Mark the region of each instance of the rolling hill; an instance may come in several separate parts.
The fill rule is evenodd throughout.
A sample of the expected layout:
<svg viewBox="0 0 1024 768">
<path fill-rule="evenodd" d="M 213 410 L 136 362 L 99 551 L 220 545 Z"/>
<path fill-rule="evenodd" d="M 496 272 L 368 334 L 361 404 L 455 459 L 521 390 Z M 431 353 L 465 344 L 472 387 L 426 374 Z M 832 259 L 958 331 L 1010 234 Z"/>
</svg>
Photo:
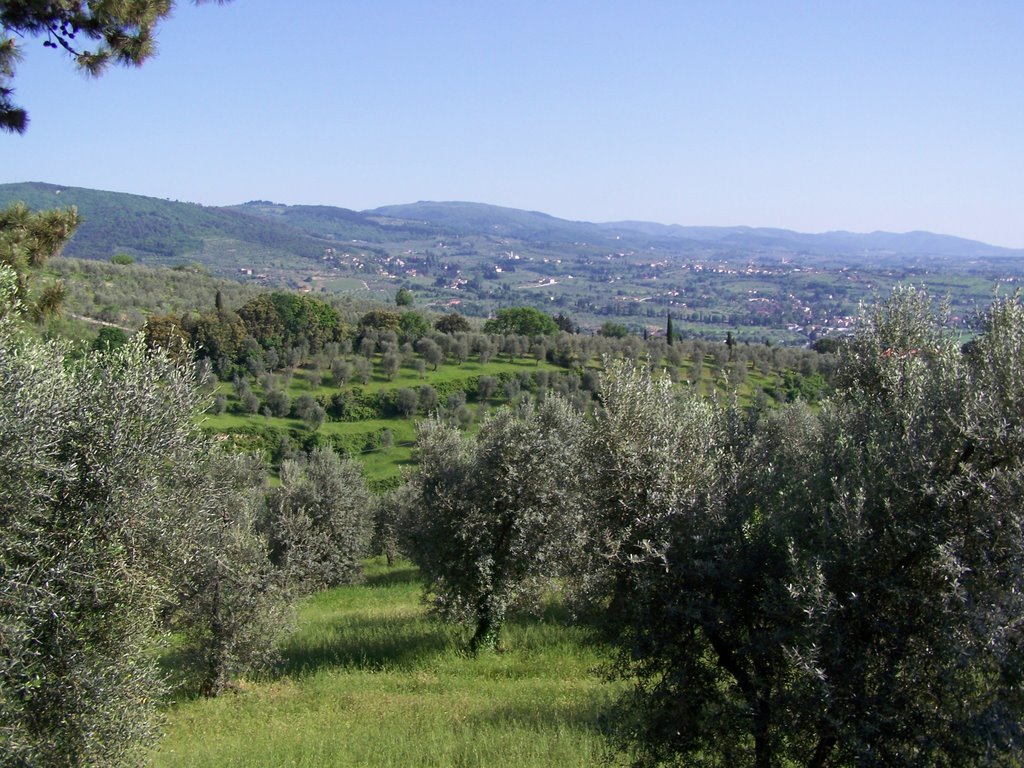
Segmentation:
<svg viewBox="0 0 1024 768">
<path fill-rule="evenodd" d="M 290 205 L 258 200 L 227 207 L 212 207 L 140 196 L 38 183 L 0 184 L 0 207 L 20 199 L 35 210 L 75 204 L 84 220 L 64 253 L 103 262 L 122 250 L 149 266 L 178 266 L 196 262 L 215 275 L 268 285 L 390 303 L 401 285 L 415 292 L 417 306 L 484 317 L 500 307 L 530 305 L 553 315 L 562 311 L 586 329 L 595 330 L 611 318 L 638 334 L 662 327 L 669 312 L 687 333 L 719 340 L 727 329 L 739 338 L 795 344 L 850 327 L 860 305 L 899 283 L 915 283 L 950 298 L 952 313 L 966 322 L 1002 285 L 1024 283 L 1024 252 L 933 233 L 802 233 L 781 229 L 740 227 L 690 227 L 631 221 L 604 224 L 563 220 L 543 213 L 467 202 L 423 202 L 358 211 L 329 206 Z"/>
<path fill-rule="evenodd" d="M 539 248 L 608 247 L 651 250 L 682 254 L 718 249 L 749 253 L 780 252 L 842 256 L 934 256 L 958 258 L 1020 256 L 1024 253 L 962 238 L 925 232 L 893 233 L 833 232 L 810 234 L 781 229 L 740 227 L 691 227 L 632 221 L 597 223 L 569 221 L 538 212 L 467 202 L 425 202 L 386 206 L 361 212 L 332 206 L 286 205 L 257 200 L 229 207 L 213 207 L 128 194 L 32 182 L 0 185 L 0 207 L 21 200 L 33 209 L 77 205 L 84 221 L 66 251 L 69 256 L 105 259 L 117 251 L 126 251 L 146 261 L 165 264 L 192 258 L 218 271 L 249 265 L 299 266 L 320 258 L 326 248 L 354 244 L 368 246 L 381 256 L 407 248 L 412 243 L 456 237 L 490 241 L 497 240 Z"/>
</svg>

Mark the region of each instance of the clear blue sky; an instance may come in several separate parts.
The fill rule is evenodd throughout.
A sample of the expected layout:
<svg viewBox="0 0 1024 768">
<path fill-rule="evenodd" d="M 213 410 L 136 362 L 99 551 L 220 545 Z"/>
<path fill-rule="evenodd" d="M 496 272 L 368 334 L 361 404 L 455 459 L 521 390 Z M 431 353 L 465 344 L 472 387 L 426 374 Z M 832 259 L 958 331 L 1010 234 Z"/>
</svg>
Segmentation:
<svg viewBox="0 0 1024 768">
<path fill-rule="evenodd" d="M 923 229 L 1024 248 L 1024 2 L 856 1 L 523 0 L 503 4 L 484 0 L 237 0 L 225 6 L 181 4 L 159 33 L 160 54 L 139 70 L 113 70 L 99 79 L 84 79 L 63 56 L 26 40 L 14 98 L 29 110 L 31 123 L 25 136 L 0 135 L 0 181 L 44 181 L 214 204 L 260 199 L 364 208 L 421 200 L 467 200 L 543 211 L 560 217 L 592 221 L 639 219 L 681 224 L 774 226 L 813 232 Z"/>
</svg>

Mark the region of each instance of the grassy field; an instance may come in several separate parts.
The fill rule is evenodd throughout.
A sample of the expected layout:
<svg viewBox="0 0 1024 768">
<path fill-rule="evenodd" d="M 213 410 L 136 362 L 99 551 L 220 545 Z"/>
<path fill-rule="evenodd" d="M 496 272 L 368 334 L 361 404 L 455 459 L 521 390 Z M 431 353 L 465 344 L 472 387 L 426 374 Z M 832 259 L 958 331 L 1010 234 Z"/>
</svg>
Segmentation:
<svg viewBox="0 0 1024 768">
<path fill-rule="evenodd" d="M 377 559 L 369 563 L 365 585 L 331 590 L 310 597 L 300 606 L 298 628 L 285 645 L 283 668 L 278 674 L 243 684 L 238 692 L 212 700 L 186 698 L 168 706 L 166 736 L 152 760 L 154 766 L 524 766 L 590 766 L 600 761 L 606 750 L 597 723 L 617 690 L 597 672 L 607 653 L 587 630 L 567 624 L 554 608 L 541 618 L 512 622 L 503 633 L 504 652 L 474 658 L 465 652 L 466 633 L 427 617 L 415 569 L 407 564 L 388 569 Z"/>
</svg>

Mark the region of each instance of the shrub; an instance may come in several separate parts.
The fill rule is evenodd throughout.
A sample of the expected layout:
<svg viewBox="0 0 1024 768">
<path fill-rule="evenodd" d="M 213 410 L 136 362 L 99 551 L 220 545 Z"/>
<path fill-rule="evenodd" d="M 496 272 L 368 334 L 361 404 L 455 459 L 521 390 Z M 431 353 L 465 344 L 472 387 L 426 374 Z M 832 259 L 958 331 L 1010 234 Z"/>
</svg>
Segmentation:
<svg viewBox="0 0 1024 768">
<path fill-rule="evenodd" d="M 313 450 L 303 461 L 283 461 L 281 468 L 281 486 L 271 495 L 264 527 L 271 540 L 271 551 L 274 562 L 283 569 L 289 581 L 303 591 L 355 582 L 361 574 L 360 560 L 366 552 L 372 525 L 372 513 L 369 496 L 359 465 L 348 459 L 341 459 L 331 448 L 321 447 Z"/>
<path fill-rule="evenodd" d="M 140 339 L 112 352 L 71 360 L 64 346 L 24 341 L 6 320 L 0 319 L 0 618 L 0 745 L 3 763 L 15 765 L 111 765 L 135 762 L 141 748 L 155 736 L 155 708 L 162 686 L 152 654 L 157 618 L 166 598 L 202 557 L 202 534 L 212 509 L 207 460 L 211 447 L 195 430 L 193 419 L 202 399 L 189 368 L 180 368 L 164 356 L 148 356 Z"/>
</svg>

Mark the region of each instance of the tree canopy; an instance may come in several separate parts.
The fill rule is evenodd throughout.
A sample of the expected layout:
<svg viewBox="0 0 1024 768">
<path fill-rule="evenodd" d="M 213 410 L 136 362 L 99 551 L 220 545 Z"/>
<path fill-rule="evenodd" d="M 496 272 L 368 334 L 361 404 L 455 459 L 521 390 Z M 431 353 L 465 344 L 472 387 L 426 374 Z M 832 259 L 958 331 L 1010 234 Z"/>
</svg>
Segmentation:
<svg viewBox="0 0 1024 768">
<path fill-rule="evenodd" d="M 458 333 L 468 332 L 472 329 L 469 321 L 463 316 L 456 312 L 451 312 L 438 319 L 434 325 L 435 329 L 443 333 L 454 335 Z"/>
<path fill-rule="evenodd" d="M 217 562 L 236 573 L 241 565 L 208 537 L 236 507 L 229 495 L 231 480 L 215 480 L 219 453 L 198 433 L 193 420 L 202 400 L 191 367 L 180 367 L 165 355 L 147 355 L 140 339 L 109 352 L 73 358 L 64 344 L 35 342 L 19 332 L 11 312 L 0 325 L 0 521 L 0 763 L 16 765 L 118 765 L 132 762 L 139 747 L 154 737 L 156 702 L 163 684 L 152 652 L 157 621 L 176 595 L 188 591 L 203 564 Z M 240 644 L 207 622 L 203 637 L 214 638 L 234 662 L 216 667 L 227 676 L 238 670 Z M 0 266 L 0 306 L 14 299 L 14 272 Z M 258 544 L 249 562 L 262 573 Z M 246 602 L 257 604 L 265 590 L 256 589 Z"/>
<path fill-rule="evenodd" d="M 603 584 L 612 594 L 610 620 L 621 648 L 617 669 L 636 686 L 625 702 L 618 732 L 640 766 L 691 761 L 710 766 L 851 765 L 1011 765 L 1020 760 L 1023 665 L 1019 635 L 1024 550 L 1019 501 L 1024 490 L 1024 436 L 1019 417 L 1024 391 L 1019 373 L 1024 354 L 1024 307 L 1017 298 L 997 301 L 986 316 L 984 333 L 964 352 L 923 293 L 905 288 L 869 312 L 845 349 L 838 390 L 816 412 L 798 404 L 773 414 L 652 397 L 649 373 L 613 371 L 603 384 L 606 409 L 597 416 L 590 490 L 599 527 L 595 540 L 612 572 Z"/>
<path fill-rule="evenodd" d="M 552 317 L 532 307 L 512 307 L 498 310 L 494 318 L 487 321 L 484 326 L 484 333 L 505 334 L 516 334 L 524 336 L 552 335 L 557 333 L 559 328 Z"/>
<path fill-rule="evenodd" d="M 109 327 L 92 350 L 75 350 L 62 342 L 39 342 L 26 335 L 18 320 L 39 308 L 39 299 L 25 308 L 29 273 L 58 251 L 76 222 L 74 209 L 33 215 L 17 205 L 0 217 L 0 477 L 0 682 L 0 763 L 7 765 L 133 765 L 156 734 L 156 708 L 164 683 L 153 650 L 162 625 L 179 629 L 183 656 L 193 657 L 201 690 L 209 696 L 225 689 L 236 676 L 269 662 L 286 620 L 288 599 L 269 560 L 265 540 L 256 529 L 256 513 L 263 503 L 262 481 L 200 434 L 194 419 L 205 404 L 197 370 L 180 348 L 184 335 L 177 326 L 163 327 L 164 352 L 148 353 L 142 334 L 129 341 Z"/>
<path fill-rule="evenodd" d="M 583 420 L 565 401 L 554 395 L 535 408 L 529 407 L 517 413 L 506 407 L 489 416 L 473 439 L 462 438 L 457 429 L 436 419 L 425 422 L 419 432 L 420 468 L 414 480 L 419 510 L 409 522 L 409 537 L 417 543 L 412 554 L 435 598 L 435 607 L 445 616 L 470 620 L 476 626 L 470 646 L 475 650 L 495 647 L 504 617 L 512 608 L 537 599 L 540 585 L 569 568 L 567 556 L 578 532 L 579 508 L 576 502 L 575 479 L 579 477 Z"/>
<path fill-rule="evenodd" d="M 0 212 L 0 264 L 13 269 L 15 298 L 22 311 L 26 311 L 31 315 L 37 317 L 58 308 L 63 298 L 63 287 L 59 282 L 48 286 L 38 296 L 32 297 L 29 284 L 29 275 L 32 269 L 38 267 L 59 253 L 78 225 L 78 213 L 74 207 L 32 213 L 23 203 L 17 203 Z"/>
<path fill-rule="evenodd" d="M 412 306 L 414 302 L 414 297 L 412 291 L 406 287 L 402 287 L 397 290 L 395 297 L 395 304 L 402 307 Z"/>
</svg>

